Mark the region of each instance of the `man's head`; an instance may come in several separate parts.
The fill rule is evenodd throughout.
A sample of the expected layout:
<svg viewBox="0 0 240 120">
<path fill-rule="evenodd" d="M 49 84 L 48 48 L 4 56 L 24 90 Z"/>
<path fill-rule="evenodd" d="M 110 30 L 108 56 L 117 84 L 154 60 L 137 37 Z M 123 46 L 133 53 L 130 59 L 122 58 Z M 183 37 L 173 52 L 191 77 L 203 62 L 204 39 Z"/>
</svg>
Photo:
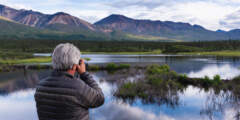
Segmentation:
<svg viewBox="0 0 240 120">
<path fill-rule="evenodd" d="M 68 43 L 64 43 L 66 44 L 60 44 L 56 46 L 52 55 L 52 59 L 53 69 L 58 70 L 67 70 L 72 69 L 73 65 L 75 64 L 79 64 L 79 59 L 80 61 L 81 55 L 80 50 L 72 44 Z"/>
</svg>

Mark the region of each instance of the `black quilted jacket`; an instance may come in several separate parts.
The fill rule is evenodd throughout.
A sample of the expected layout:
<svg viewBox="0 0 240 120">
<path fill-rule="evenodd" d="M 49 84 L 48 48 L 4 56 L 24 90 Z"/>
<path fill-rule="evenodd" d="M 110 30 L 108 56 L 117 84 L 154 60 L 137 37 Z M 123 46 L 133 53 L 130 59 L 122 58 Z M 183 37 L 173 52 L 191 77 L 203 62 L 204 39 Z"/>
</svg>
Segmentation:
<svg viewBox="0 0 240 120">
<path fill-rule="evenodd" d="M 65 72 L 63 72 L 53 71 L 52 75 L 49 77 L 43 80 L 41 80 L 36 89 L 35 98 L 39 120 L 89 120 L 89 113 L 88 109 L 90 108 L 94 108 L 100 106 L 104 103 L 104 96 L 102 91 L 99 87 L 97 83 L 95 82 L 90 74 L 86 72 L 81 75 L 77 75 L 81 77 L 75 77 Z"/>
</svg>

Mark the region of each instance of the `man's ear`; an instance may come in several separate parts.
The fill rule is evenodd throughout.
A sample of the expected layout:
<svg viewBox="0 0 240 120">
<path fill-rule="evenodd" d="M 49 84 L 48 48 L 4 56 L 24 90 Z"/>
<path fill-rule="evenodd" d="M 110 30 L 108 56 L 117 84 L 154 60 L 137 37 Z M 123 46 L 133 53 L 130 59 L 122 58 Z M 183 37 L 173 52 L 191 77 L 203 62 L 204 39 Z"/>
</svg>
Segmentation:
<svg viewBox="0 0 240 120">
<path fill-rule="evenodd" d="M 73 69 L 68 70 L 67 72 L 73 76 L 74 76 L 75 73 L 77 68 L 77 65 L 74 64 L 72 68 Z"/>
</svg>

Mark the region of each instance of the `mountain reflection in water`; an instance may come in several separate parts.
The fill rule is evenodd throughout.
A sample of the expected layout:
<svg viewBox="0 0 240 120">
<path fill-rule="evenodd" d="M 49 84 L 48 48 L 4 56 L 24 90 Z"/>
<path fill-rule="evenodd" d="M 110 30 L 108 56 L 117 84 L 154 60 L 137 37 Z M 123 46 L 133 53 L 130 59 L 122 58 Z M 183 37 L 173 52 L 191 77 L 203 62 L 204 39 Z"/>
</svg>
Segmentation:
<svg viewBox="0 0 240 120">
<path fill-rule="evenodd" d="M 103 90 L 106 100 L 104 105 L 99 108 L 90 110 L 90 114 L 91 120 L 126 120 L 124 119 L 133 120 L 190 120 L 215 119 L 226 120 L 239 119 L 240 113 L 240 98 L 239 93 L 233 93 L 226 91 L 217 91 L 211 90 L 206 91 L 200 88 L 189 86 L 181 91 L 173 89 L 167 89 L 163 91 L 165 96 L 158 96 L 157 101 L 152 101 L 152 99 L 147 100 L 142 100 L 138 98 L 130 100 L 123 99 L 114 97 L 113 95 L 119 85 L 125 81 L 136 81 L 144 78 L 144 71 L 135 69 L 123 70 L 112 73 L 105 71 L 94 72 L 93 75 L 100 85 Z M 42 70 L 40 71 L 26 71 L 6 73 L 1 73 L 0 76 L 1 80 L 0 85 L 0 120 L 38 120 L 36 112 L 34 97 L 35 87 L 37 82 L 50 74 L 49 70 Z M 184 71 L 180 73 L 186 73 L 190 76 L 196 74 L 205 73 L 204 71 L 210 69 L 215 72 L 214 67 L 220 70 L 215 73 L 223 73 L 220 77 L 231 77 L 239 75 L 239 70 L 231 65 L 226 69 L 220 68 L 222 67 L 227 68 L 226 63 L 218 65 L 215 64 L 202 66 L 197 69 Z M 172 63 L 173 68 L 178 70 L 183 69 L 176 66 Z M 231 75 L 227 75 L 229 71 L 233 71 Z M 186 68 L 190 69 L 191 65 Z M 200 78 L 205 74 L 201 74 Z"/>
</svg>

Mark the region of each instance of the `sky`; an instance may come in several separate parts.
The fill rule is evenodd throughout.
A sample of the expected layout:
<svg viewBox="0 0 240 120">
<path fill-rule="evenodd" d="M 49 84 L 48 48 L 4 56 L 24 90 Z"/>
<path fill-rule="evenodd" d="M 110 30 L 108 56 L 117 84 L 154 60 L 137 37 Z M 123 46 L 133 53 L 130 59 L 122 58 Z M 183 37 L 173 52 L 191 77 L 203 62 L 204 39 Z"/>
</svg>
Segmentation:
<svg viewBox="0 0 240 120">
<path fill-rule="evenodd" d="M 6 5 L 18 9 L 24 9 L 38 11 L 48 14 L 52 14 L 58 12 L 65 12 L 77 17 L 78 17 L 91 23 L 98 21 L 112 14 L 119 14 L 136 19 L 146 19 L 166 21 L 182 22 L 186 22 L 192 24 L 192 25 L 197 24 L 211 30 L 216 30 L 221 29 L 223 30 L 240 29 L 240 0 L 0 0 L 0 4 Z"/>
</svg>

